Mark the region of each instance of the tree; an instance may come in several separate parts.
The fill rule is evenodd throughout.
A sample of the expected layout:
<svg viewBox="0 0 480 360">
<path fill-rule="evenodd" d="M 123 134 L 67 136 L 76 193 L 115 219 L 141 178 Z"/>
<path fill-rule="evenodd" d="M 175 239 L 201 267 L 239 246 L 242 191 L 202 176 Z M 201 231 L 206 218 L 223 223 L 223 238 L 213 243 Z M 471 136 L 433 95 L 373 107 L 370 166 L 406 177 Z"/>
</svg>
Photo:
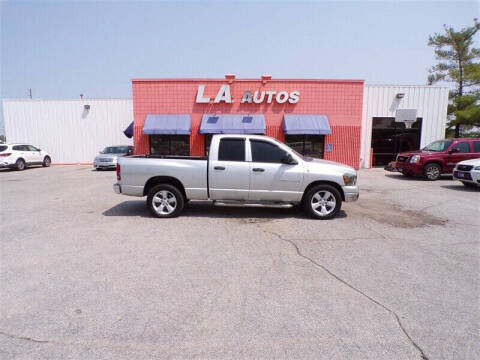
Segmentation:
<svg viewBox="0 0 480 360">
<path fill-rule="evenodd" d="M 450 103 L 447 114 L 449 119 L 448 128 L 455 127 L 455 137 L 460 137 L 460 128 L 462 125 L 475 126 L 480 126 L 480 92 L 479 88 L 480 84 L 480 63 L 474 61 L 480 59 L 480 49 L 473 47 L 474 36 L 480 28 L 479 22 L 475 18 L 473 26 L 456 31 L 451 27 L 444 26 L 444 34 L 437 33 L 429 37 L 428 45 L 434 47 L 434 52 L 438 63 L 429 70 L 430 74 L 428 78 L 428 83 L 431 84 L 441 81 L 455 83 L 455 88 L 450 91 Z"/>
</svg>

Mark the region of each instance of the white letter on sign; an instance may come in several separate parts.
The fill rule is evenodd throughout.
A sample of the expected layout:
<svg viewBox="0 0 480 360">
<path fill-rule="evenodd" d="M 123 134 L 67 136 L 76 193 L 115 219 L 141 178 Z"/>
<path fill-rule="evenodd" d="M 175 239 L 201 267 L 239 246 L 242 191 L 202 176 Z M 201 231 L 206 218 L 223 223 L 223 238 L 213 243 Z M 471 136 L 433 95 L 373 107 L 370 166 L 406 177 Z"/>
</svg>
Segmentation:
<svg viewBox="0 0 480 360">
<path fill-rule="evenodd" d="M 265 96 L 265 92 L 263 91 L 261 91 L 260 95 L 261 95 L 259 99 L 258 95 L 259 93 L 260 92 L 256 91 L 255 90 L 254 95 L 253 101 L 258 104 L 262 103 L 263 101 Z"/>
<path fill-rule="evenodd" d="M 247 90 L 244 94 L 242 99 L 241 102 L 242 103 L 248 102 L 246 103 L 252 103 L 252 101 L 253 101 L 251 92 Z"/>
<path fill-rule="evenodd" d="M 286 91 L 280 91 L 276 96 L 276 102 L 280 104 L 284 103 L 288 100 L 289 96 L 288 92 Z"/>
<path fill-rule="evenodd" d="M 271 103 L 274 95 L 275 95 L 276 92 L 274 91 L 266 91 L 267 97 L 267 103 Z"/>
<path fill-rule="evenodd" d="M 218 103 L 222 101 L 224 101 L 227 103 L 232 103 L 230 91 L 230 86 L 228 85 L 222 85 L 218 92 L 216 97 L 214 101 L 214 103 Z"/>
<path fill-rule="evenodd" d="M 208 97 L 204 97 L 204 95 L 205 85 L 199 85 L 198 88 L 197 92 L 196 103 L 208 103 L 210 102 L 210 98 Z"/>
<path fill-rule="evenodd" d="M 298 102 L 299 101 L 300 93 L 299 91 L 292 91 L 290 94 L 289 103 L 293 104 Z"/>
</svg>

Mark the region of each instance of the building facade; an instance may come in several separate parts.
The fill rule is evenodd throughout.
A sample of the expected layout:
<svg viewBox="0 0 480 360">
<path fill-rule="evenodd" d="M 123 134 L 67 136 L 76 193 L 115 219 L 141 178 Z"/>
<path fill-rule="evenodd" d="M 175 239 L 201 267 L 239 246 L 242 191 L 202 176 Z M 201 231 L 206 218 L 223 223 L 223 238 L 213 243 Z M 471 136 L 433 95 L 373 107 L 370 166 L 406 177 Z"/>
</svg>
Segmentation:
<svg viewBox="0 0 480 360">
<path fill-rule="evenodd" d="M 256 79 L 237 79 L 231 74 L 222 79 L 132 79 L 133 99 L 91 99 L 57 100 L 3 99 L 3 111 L 7 142 L 26 142 L 44 149 L 52 154 L 53 163 L 91 163 L 98 151 L 109 145 L 132 145 L 132 139 L 125 137 L 124 130 L 130 129 L 136 154 L 167 154 L 204 156 L 208 151 L 209 142 L 214 133 L 244 133 L 265 134 L 286 143 L 300 153 L 348 164 L 354 167 L 382 166 L 395 158 L 397 152 L 417 149 L 444 137 L 449 88 L 428 86 L 408 86 L 366 85 L 360 80 L 272 79 L 269 75 Z M 403 111 L 413 116 L 411 127 L 399 120 L 399 114 Z"/>
<path fill-rule="evenodd" d="M 361 166 L 367 168 L 371 166 L 380 166 L 384 165 L 393 159 L 398 152 L 422 148 L 433 141 L 444 138 L 447 116 L 448 97 L 449 91 L 448 87 L 426 86 L 365 85 L 363 101 Z M 404 123 L 395 121 L 397 110 L 410 109 L 416 111 L 416 121 L 410 129 L 406 129 Z"/>
<path fill-rule="evenodd" d="M 122 132 L 133 120 L 132 99 L 79 99 L 57 100 L 3 99 L 3 115 L 7 142 L 24 142 L 45 149 L 52 157 L 52 163 L 91 163 L 100 150 L 109 145 L 132 145 L 132 140 L 126 137 Z"/>
<path fill-rule="evenodd" d="M 307 148 L 307 154 L 348 164 L 356 168 L 360 167 L 363 88 L 363 80 L 334 80 L 282 79 L 274 80 L 267 76 L 257 79 L 237 79 L 232 75 L 228 75 L 223 79 L 143 79 L 133 80 L 134 141 L 136 154 L 156 153 L 159 146 L 162 150 L 189 147 L 187 152 L 191 155 L 204 155 L 208 146 L 209 134 L 221 133 L 228 122 L 230 126 L 229 132 L 247 132 L 244 118 L 259 116 L 263 117 L 264 129 L 259 128 L 250 133 L 258 133 L 273 137 L 292 146 L 298 150 Z M 150 115 L 164 115 L 164 122 L 175 121 L 167 115 L 182 115 L 189 119 L 191 126 L 190 134 L 171 134 L 172 128 L 161 130 L 161 117 L 158 121 L 160 127 L 156 133 L 145 131 L 146 122 Z M 300 126 L 306 116 L 314 116 L 312 122 L 321 122 L 322 117 L 328 121 L 329 129 L 315 128 L 304 128 Z M 292 131 L 285 131 L 285 115 L 291 115 L 298 126 Z M 205 130 L 209 122 L 216 119 L 218 123 L 216 129 Z"/>
</svg>

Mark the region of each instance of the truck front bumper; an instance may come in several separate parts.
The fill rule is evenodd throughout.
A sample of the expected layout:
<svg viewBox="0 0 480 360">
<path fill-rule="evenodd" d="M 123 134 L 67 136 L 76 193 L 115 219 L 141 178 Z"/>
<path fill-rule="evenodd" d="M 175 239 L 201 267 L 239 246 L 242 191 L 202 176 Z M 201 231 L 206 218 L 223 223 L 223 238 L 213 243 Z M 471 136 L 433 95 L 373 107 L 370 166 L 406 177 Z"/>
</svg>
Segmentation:
<svg viewBox="0 0 480 360">
<path fill-rule="evenodd" d="M 398 171 L 404 173 L 414 175 L 423 175 L 423 164 L 406 162 L 402 162 L 396 161 L 395 165 Z"/>
<path fill-rule="evenodd" d="M 359 197 L 359 189 L 358 185 L 354 185 L 356 186 L 343 186 L 344 198 L 345 196 L 345 202 L 350 202 L 357 201 Z"/>
</svg>

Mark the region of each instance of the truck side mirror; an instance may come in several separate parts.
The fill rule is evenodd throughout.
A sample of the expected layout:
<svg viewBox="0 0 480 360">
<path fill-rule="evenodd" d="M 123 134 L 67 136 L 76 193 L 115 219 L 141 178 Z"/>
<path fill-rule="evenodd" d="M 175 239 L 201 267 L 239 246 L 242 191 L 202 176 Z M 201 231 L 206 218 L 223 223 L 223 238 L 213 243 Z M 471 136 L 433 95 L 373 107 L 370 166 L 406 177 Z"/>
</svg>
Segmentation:
<svg viewBox="0 0 480 360">
<path fill-rule="evenodd" d="M 281 161 L 284 164 L 288 164 L 292 165 L 297 164 L 297 163 L 289 153 L 285 153 Z"/>
</svg>

